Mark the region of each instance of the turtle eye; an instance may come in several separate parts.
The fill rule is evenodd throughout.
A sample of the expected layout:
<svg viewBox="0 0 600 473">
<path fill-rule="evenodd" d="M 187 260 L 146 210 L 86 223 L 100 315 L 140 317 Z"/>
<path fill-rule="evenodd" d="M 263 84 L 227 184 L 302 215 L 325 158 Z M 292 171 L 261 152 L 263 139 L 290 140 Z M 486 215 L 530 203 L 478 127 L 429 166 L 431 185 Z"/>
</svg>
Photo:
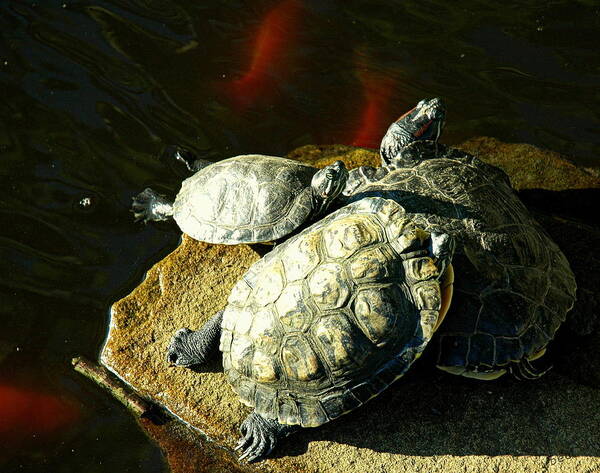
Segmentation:
<svg viewBox="0 0 600 473">
<path fill-rule="evenodd" d="M 333 180 L 334 176 L 334 173 L 331 171 L 327 171 L 325 175 L 328 180 Z"/>
</svg>

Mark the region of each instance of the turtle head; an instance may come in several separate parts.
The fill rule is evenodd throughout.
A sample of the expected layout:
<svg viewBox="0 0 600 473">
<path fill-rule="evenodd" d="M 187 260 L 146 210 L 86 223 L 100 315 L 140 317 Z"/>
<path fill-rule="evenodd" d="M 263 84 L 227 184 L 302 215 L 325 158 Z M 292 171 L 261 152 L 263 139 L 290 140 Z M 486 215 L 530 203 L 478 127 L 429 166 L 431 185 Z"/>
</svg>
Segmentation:
<svg viewBox="0 0 600 473">
<path fill-rule="evenodd" d="M 313 213 L 318 214 L 324 212 L 331 202 L 335 200 L 345 187 L 348 176 L 348 171 L 343 162 L 338 160 L 322 169 L 317 172 L 313 177 L 311 182 L 311 186 L 313 194 L 314 206 Z"/>
<path fill-rule="evenodd" d="M 440 98 L 423 99 L 412 109 L 407 112 L 395 121 L 388 129 L 381 143 L 380 152 L 382 159 L 384 165 L 389 165 L 395 157 L 399 155 L 401 151 L 412 143 L 426 140 L 436 142 L 441 134 L 445 121 L 446 109 Z"/>
</svg>

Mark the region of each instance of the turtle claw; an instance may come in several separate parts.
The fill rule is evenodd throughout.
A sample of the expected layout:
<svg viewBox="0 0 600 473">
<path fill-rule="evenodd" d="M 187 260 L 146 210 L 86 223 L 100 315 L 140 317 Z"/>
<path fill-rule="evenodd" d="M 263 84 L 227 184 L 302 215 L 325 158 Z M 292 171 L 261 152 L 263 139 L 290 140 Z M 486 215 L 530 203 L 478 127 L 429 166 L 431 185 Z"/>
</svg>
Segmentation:
<svg viewBox="0 0 600 473">
<path fill-rule="evenodd" d="M 245 460 L 249 463 L 265 459 L 273 449 L 277 442 L 277 433 L 270 428 L 263 418 L 253 412 L 251 415 L 246 418 L 240 427 L 240 432 L 243 436 L 238 442 L 234 450 L 244 450 L 239 458 L 239 461 Z"/>
</svg>

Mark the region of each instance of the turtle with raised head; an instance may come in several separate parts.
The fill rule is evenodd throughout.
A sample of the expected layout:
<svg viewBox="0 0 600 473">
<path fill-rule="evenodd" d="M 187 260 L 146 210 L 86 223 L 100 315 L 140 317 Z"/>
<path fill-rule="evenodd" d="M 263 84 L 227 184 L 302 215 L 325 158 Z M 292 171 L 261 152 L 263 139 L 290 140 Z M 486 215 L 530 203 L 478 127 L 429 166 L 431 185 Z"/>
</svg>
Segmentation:
<svg viewBox="0 0 600 473">
<path fill-rule="evenodd" d="M 536 378 L 545 371 L 535 369 L 529 362 L 544 354 L 546 347 L 575 301 L 576 283 L 567 259 L 543 228 L 535 221 L 512 188 L 508 176 L 502 171 L 465 152 L 439 144 L 437 140 L 443 128 L 446 112 L 440 99 L 421 100 L 418 105 L 390 126 L 381 144 L 382 167 L 376 168 L 365 166 L 351 170 L 347 185 L 342 197 L 342 204 L 373 196 L 391 199 L 401 204 L 410 218 L 427 231 L 451 234 L 456 241 L 454 267 L 457 275 L 453 308 L 437 335 L 438 367 L 450 373 L 483 379 L 494 379 L 509 371 L 522 378 Z"/>
<path fill-rule="evenodd" d="M 227 306 L 197 331 L 182 329 L 175 334 L 168 349 L 168 361 L 184 366 L 202 364 L 218 346 L 223 354 L 223 365 L 228 381 L 243 403 L 254 409 L 241 425 L 242 437 L 238 446 L 249 461 L 262 459 L 273 449 L 279 439 L 303 427 L 316 427 L 351 411 L 376 396 L 405 373 L 422 352 L 447 311 L 452 292 L 452 265 L 453 240 L 445 234 L 430 234 L 415 226 L 398 203 L 380 198 L 367 198 L 340 209 L 282 243 L 251 267 L 232 290 Z"/>
<path fill-rule="evenodd" d="M 268 242 L 278 240 L 293 232 L 301 225 L 317 219 L 338 196 L 345 186 L 348 173 L 343 163 L 338 161 L 320 170 L 316 168 L 290 159 L 255 154 L 238 156 L 205 166 L 183 182 L 182 186 L 173 203 L 148 188 L 134 198 L 133 211 L 137 219 L 160 221 L 173 217 L 183 232 L 198 240 L 210 243 L 229 244 Z M 195 170 L 202 166 L 194 164 L 189 168 Z"/>
</svg>

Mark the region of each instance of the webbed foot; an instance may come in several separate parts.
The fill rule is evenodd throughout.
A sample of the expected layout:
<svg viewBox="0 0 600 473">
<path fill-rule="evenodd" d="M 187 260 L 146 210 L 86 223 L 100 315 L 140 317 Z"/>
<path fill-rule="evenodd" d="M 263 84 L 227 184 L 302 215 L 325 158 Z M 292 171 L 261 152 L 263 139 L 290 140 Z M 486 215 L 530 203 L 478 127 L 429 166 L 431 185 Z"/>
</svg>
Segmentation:
<svg viewBox="0 0 600 473">
<path fill-rule="evenodd" d="M 169 219 L 173 215 L 172 203 L 163 195 L 158 194 L 149 188 L 147 188 L 131 200 L 133 200 L 131 211 L 134 213 L 135 221 L 143 220 L 144 222 L 151 221 L 160 221 Z"/>
<path fill-rule="evenodd" d="M 187 328 L 181 328 L 173 336 L 168 347 L 167 354 L 167 361 L 176 365 L 186 367 L 201 364 L 207 359 L 199 350 L 197 333 Z"/>
<path fill-rule="evenodd" d="M 218 348 L 221 331 L 221 324 L 223 315 L 223 311 L 219 311 L 210 319 L 205 323 L 201 329 L 194 331 L 187 328 L 179 329 L 173 336 L 167 350 L 167 359 L 169 362 L 179 366 L 189 367 L 195 365 L 203 364 Z"/>
<path fill-rule="evenodd" d="M 249 462 L 260 461 L 266 458 L 275 447 L 279 439 L 285 437 L 298 430 L 299 426 L 284 425 L 280 424 L 274 419 L 267 419 L 253 411 L 243 422 L 240 427 L 240 432 L 242 436 L 234 450 L 244 450 L 238 460 L 246 459 Z"/>
</svg>

